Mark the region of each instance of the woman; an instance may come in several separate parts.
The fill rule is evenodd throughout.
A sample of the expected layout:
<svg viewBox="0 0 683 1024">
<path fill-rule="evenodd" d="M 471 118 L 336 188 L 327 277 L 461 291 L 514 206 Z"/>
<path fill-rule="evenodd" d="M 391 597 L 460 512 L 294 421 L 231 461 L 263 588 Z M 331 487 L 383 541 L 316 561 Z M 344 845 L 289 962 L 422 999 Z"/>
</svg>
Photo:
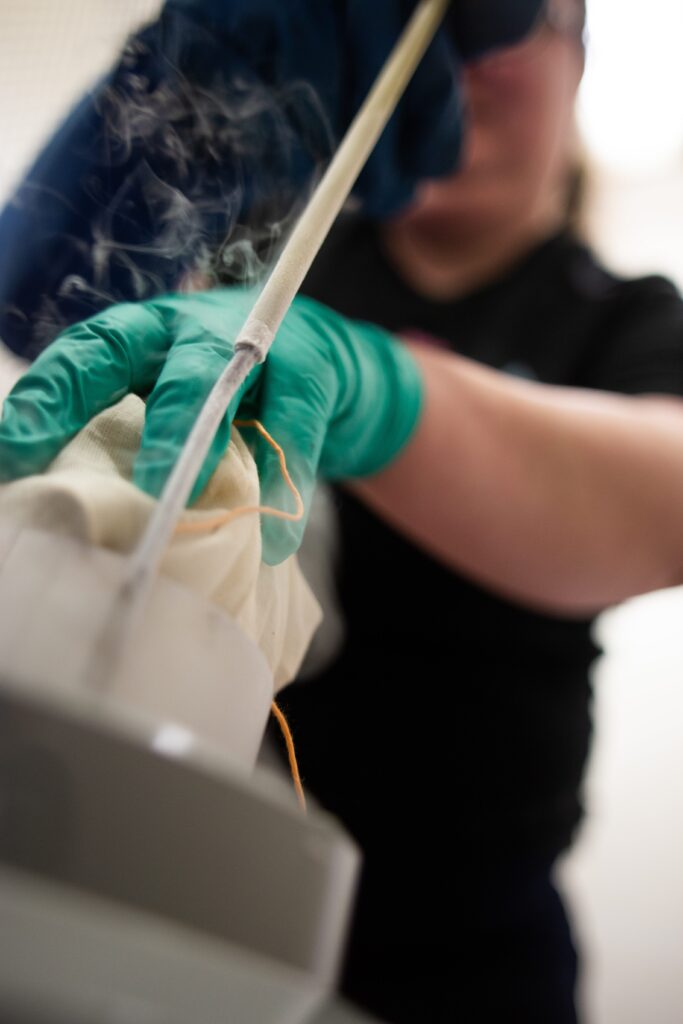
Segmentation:
<svg viewBox="0 0 683 1024">
<path fill-rule="evenodd" d="M 285 699 L 308 788 L 346 823 L 365 851 L 365 867 L 342 988 L 387 1022 L 573 1021 L 576 961 L 566 917 L 552 882 L 553 861 L 568 846 L 581 815 L 579 790 L 590 737 L 588 669 L 598 652 L 589 633 L 595 612 L 630 595 L 683 581 L 683 404 L 683 304 L 672 287 L 658 278 L 625 283 L 605 272 L 565 228 L 565 200 L 572 171 L 571 110 L 583 65 L 581 6 L 551 3 L 543 23 L 525 43 L 472 64 L 465 76 L 471 123 L 460 174 L 424 188 L 413 206 L 381 228 L 357 219 L 341 223 L 307 280 L 308 298 L 297 299 L 264 367 L 241 397 L 282 442 L 308 495 L 316 475 L 347 482 L 337 495 L 340 529 L 339 594 L 348 630 L 342 651 L 325 673 L 291 688 Z M 45 465 L 70 433 L 123 389 L 152 390 L 136 479 L 157 494 L 208 386 L 226 357 L 250 297 L 230 289 L 119 307 L 69 331 L 40 358 L 9 401 L 0 432 L 1 465 L 7 477 Z M 300 536 L 264 523 L 265 556 L 273 562 L 297 547 Z M 226 440 L 222 431 L 200 485 Z M 262 487 L 274 489 L 268 464 L 262 466 Z"/>
<path fill-rule="evenodd" d="M 623 282 L 604 271 L 565 226 L 574 166 L 573 105 L 583 66 L 581 22 L 548 22 L 522 46 L 483 60 L 465 72 L 470 119 L 462 170 L 450 180 L 426 185 L 412 208 L 379 230 L 357 221 L 340 226 L 309 278 L 308 293 L 352 317 L 366 318 L 408 338 L 426 384 L 425 410 L 413 439 L 383 473 L 338 492 L 340 539 L 338 581 L 347 634 L 341 654 L 329 669 L 284 694 L 307 785 L 351 827 L 366 852 L 366 864 L 344 981 L 347 992 L 390 1021 L 573 1021 L 576 961 L 568 925 L 551 878 L 554 860 L 569 845 L 582 814 L 580 787 L 591 735 L 589 668 L 598 652 L 590 633 L 595 612 L 632 594 L 681 581 L 681 549 L 675 520 L 682 508 L 683 408 L 677 398 L 617 397 L 606 392 L 683 394 L 683 304 L 671 285 L 660 279 Z"/>
</svg>

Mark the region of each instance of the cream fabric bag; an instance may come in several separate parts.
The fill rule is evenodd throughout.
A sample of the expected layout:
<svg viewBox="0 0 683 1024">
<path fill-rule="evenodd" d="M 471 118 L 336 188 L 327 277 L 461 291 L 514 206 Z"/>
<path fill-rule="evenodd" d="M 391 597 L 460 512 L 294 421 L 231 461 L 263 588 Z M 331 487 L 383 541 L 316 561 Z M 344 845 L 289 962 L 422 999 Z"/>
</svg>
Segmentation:
<svg viewBox="0 0 683 1024">
<path fill-rule="evenodd" d="M 0 487 L 0 516 L 18 518 L 23 525 L 58 532 L 122 553 L 131 551 L 139 537 L 155 503 L 131 482 L 132 463 L 139 446 L 144 419 L 144 402 L 130 394 L 117 405 L 97 416 L 58 456 L 45 474 L 29 477 Z M 293 556 L 274 568 L 261 562 L 260 516 L 250 513 L 206 534 L 180 534 L 172 540 L 162 562 L 161 572 L 215 603 L 229 615 L 263 652 L 273 674 L 276 691 L 296 675 L 321 616 L 320 609 Z M 254 458 L 235 428 L 227 451 L 197 503 L 185 514 L 183 522 L 201 522 L 229 509 L 259 504 L 259 484 Z"/>
</svg>

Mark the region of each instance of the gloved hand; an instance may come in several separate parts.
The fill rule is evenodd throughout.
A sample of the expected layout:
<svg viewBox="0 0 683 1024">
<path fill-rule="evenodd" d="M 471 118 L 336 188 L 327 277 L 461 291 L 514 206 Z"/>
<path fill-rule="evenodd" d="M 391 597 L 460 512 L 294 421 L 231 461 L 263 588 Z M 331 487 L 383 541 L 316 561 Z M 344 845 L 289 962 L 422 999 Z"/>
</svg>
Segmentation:
<svg viewBox="0 0 683 1024">
<path fill-rule="evenodd" d="M 37 360 L 6 398 L 0 428 L 0 482 L 42 471 L 63 447 L 92 417 L 131 391 L 148 396 L 145 426 L 132 477 L 142 489 L 158 497 L 206 397 L 233 350 L 234 341 L 256 298 L 252 290 L 233 288 L 188 295 L 169 295 L 141 304 L 121 304 L 65 331 Z M 407 349 L 384 330 L 372 325 L 351 321 L 308 298 L 297 297 L 284 320 L 265 363 L 255 368 L 218 431 L 191 497 L 198 496 L 227 446 L 231 421 L 239 405 L 240 415 L 258 418 L 285 450 L 290 471 L 308 509 L 317 474 L 335 480 L 371 474 L 386 466 L 408 441 L 418 421 L 421 403 L 421 376 Z M 263 518 L 264 560 L 274 565 L 298 548 L 305 524 Z M 256 452 L 263 501 L 284 509 L 292 504 L 271 451 L 264 447 Z"/>
<path fill-rule="evenodd" d="M 115 302 L 146 298 L 177 287 L 182 275 L 219 251 L 238 223 L 249 222 L 248 238 L 269 242 L 267 224 L 278 224 L 293 205 L 316 163 L 330 155 L 394 44 L 417 0 L 167 0 L 159 18 L 131 39 L 118 63 L 72 112 L 37 159 L 12 203 L 0 214 L 0 336 L 14 351 L 31 358 L 65 326 Z M 446 29 L 437 34 L 359 180 L 357 191 L 370 215 L 382 217 L 408 202 L 419 180 L 448 172 L 457 162 L 462 127 L 457 62 L 516 40 L 530 29 L 542 0 L 453 0 Z M 226 271 L 241 281 L 238 246 Z"/>
</svg>

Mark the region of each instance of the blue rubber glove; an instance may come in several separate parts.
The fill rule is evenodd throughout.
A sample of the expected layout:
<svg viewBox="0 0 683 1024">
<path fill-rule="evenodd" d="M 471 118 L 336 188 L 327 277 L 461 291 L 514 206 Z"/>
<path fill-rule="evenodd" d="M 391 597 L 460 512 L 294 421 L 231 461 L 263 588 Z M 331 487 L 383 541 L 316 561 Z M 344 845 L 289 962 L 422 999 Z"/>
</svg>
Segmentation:
<svg viewBox="0 0 683 1024">
<path fill-rule="evenodd" d="M 130 391 L 148 396 L 144 430 L 132 477 L 146 493 L 158 497 L 210 389 L 233 352 L 233 343 L 255 300 L 253 289 L 230 288 L 189 295 L 168 295 L 145 303 L 117 305 L 85 322 L 73 326 L 44 351 L 6 399 L 0 429 L 0 482 L 43 471 L 61 449 L 91 418 Z M 198 496 L 228 444 L 231 421 L 238 407 L 242 416 L 258 418 L 284 449 L 292 476 L 308 509 L 316 477 L 343 479 L 372 474 L 391 462 L 410 437 L 418 420 L 421 403 L 421 377 L 412 357 L 402 344 L 377 326 L 351 321 L 310 299 L 298 296 L 284 320 L 265 363 L 255 368 L 217 433 L 192 495 Z M 298 548 L 305 524 L 263 518 L 264 559 L 273 565 Z M 284 486 L 277 460 L 265 445 L 256 449 L 263 502 L 282 508 L 291 508 L 291 497 Z"/>
<path fill-rule="evenodd" d="M 74 110 L 35 162 L 15 200 L 0 216 L 0 337 L 15 351 L 32 358 L 65 326 L 115 302 L 146 298 L 177 287 L 183 272 L 206 264 L 211 253 L 224 252 L 230 280 L 245 280 L 254 263 L 243 259 L 245 234 L 266 249 L 279 238 L 279 221 L 290 211 L 315 166 L 330 155 L 394 44 L 416 0 L 167 0 L 159 19 L 130 40 L 118 65 Z M 516 40 L 531 27 L 542 0 L 454 0 L 447 28 L 436 37 L 360 178 L 357 191 L 370 215 L 385 216 L 409 200 L 418 181 L 448 172 L 457 162 L 461 131 L 457 52 L 465 58 Z M 230 235 L 239 245 L 221 251 L 221 243 Z"/>
</svg>

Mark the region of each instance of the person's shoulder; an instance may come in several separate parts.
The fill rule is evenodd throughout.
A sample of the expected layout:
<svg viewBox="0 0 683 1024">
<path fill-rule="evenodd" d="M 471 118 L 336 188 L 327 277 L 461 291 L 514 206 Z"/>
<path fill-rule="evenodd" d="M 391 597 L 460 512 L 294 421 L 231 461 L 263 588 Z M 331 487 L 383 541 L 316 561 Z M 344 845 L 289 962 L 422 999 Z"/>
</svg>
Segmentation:
<svg viewBox="0 0 683 1024">
<path fill-rule="evenodd" d="M 583 307 L 589 327 L 578 364 L 575 384 L 630 393 L 655 392 L 683 395 L 683 298 L 674 282 L 659 273 L 630 277 L 606 268 L 602 261 L 586 244 L 575 239 L 566 241 L 565 269 L 567 284 L 578 309 Z"/>
<path fill-rule="evenodd" d="M 626 321 L 633 323 L 640 319 L 651 320 L 654 316 L 661 325 L 670 324 L 672 330 L 678 334 L 679 340 L 683 345 L 683 296 L 674 282 L 665 276 L 658 274 L 650 274 L 645 276 L 630 278 L 617 278 L 618 284 L 615 297 L 616 312 Z"/>
<path fill-rule="evenodd" d="M 560 271 L 568 288 L 579 298 L 603 302 L 612 306 L 632 310 L 640 306 L 664 305 L 674 310 L 683 311 L 683 297 L 674 282 L 661 274 L 653 273 L 640 276 L 627 276 L 607 267 L 601 258 L 591 246 L 571 233 L 564 233 L 555 240 Z"/>
</svg>

